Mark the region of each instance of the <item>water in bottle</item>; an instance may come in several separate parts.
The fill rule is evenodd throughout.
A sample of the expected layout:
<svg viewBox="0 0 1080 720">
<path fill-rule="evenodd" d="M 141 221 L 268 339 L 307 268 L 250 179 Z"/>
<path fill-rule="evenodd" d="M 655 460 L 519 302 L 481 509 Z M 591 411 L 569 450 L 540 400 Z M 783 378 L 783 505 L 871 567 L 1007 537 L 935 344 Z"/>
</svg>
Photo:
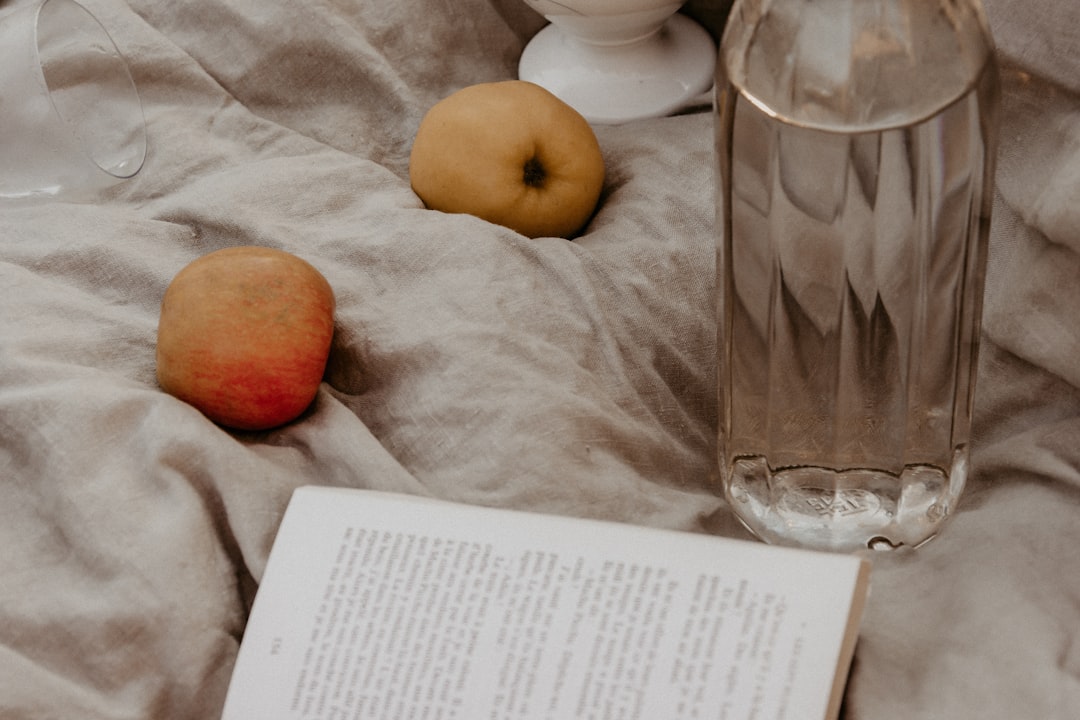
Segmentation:
<svg viewBox="0 0 1080 720">
<path fill-rule="evenodd" d="M 739 0 L 732 11 L 721 48 L 717 85 L 718 217 L 718 355 L 720 399 L 719 464 L 724 493 L 737 516 L 755 534 L 769 542 L 844 551 L 918 546 L 933 536 L 954 511 L 968 472 L 970 428 L 993 181 L 998 80 L 989 31 L 977 0 Z"/>
</svg>

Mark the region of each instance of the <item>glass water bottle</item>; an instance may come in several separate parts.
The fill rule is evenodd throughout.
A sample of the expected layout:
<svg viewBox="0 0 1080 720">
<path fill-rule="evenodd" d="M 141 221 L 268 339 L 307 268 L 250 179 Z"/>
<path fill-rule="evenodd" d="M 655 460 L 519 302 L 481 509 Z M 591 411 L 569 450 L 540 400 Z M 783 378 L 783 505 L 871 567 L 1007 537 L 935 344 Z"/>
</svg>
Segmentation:
<svg viewBox="0 0 1080 720">
<path fill-rule="evenodd" d="M 969 470 L 969 439 L 992 196 L 999 84 L 991 35 L 979 0 L 736 0 L 722 38 L 717 73 L 718 236 L 717 242 L 720 477 L 730 508 L 752 532 L 768 542 L 843 551 L 918 546 L 936 534 L 955 509 Z"/>
</svg>

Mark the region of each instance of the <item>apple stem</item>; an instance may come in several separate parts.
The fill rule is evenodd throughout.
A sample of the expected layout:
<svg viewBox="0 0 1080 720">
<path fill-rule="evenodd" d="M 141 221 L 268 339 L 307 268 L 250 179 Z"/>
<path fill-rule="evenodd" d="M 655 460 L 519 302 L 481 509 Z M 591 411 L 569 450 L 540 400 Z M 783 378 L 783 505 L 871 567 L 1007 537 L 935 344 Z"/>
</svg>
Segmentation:
<svg viewBox="0 0 1080 720">
<path fill-rule="evenodd" d="M 533 156 L 525 163 L 523 179 L 525 184 L 531 187 L 538 188 L 543 187 L 547 174 L 543 165 L 537 157 Z"/>
</svg>

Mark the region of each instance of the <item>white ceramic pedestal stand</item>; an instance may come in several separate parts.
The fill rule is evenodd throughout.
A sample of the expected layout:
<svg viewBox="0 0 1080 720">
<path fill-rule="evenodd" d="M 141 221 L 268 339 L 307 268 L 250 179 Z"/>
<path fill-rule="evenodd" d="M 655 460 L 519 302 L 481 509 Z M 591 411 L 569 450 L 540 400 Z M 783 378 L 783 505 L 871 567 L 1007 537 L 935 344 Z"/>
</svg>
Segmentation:
<svg viewBox="0 0 1080 720">
<path fill-rule="evenodd" d="M 541 30 L 526 46 L 519 63 L 519 78 L 533 82 L 547 89 L 580 112 L 590 123 L 617 124 L 637 119 L 667 115 L 695 102 L 712 87 L 717 49 L 708 31 L 685 15 L 673 14 L 656 31 L 629 41 L 608 38 L 590 39 L 579 27 L 573 36 L 559 25 L 567 15 L 548 16 L 552 23 Z"/>
</svg>

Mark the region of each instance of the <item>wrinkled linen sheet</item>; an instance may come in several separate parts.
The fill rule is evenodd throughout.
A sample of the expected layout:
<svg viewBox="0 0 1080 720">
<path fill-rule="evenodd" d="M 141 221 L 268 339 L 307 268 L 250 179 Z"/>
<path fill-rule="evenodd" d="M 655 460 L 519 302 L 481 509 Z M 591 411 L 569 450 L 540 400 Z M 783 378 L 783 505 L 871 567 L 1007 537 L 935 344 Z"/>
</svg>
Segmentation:
<svg viewBox="0 0 1080 720">
<path fill-rule="evenodd" d="M 0 207 L 0 716 L 6 719 L 217 718 L 248 611 L 289 492 L 304 483 L 378 488 L 484 504 L 743 537 L 714 490 L 715 428 L 712 119 L 706 110 L 597 130 L 608 168 L 601 206 L 578 239 L 527 239 L 474 218 L 425 211 L 407 182 L 411 138 L 427 107 L 462 85 L 514 77 L 521 48 L 545 22 L 517 0 L 326 0 L 319 2 L 89 0 L 128 58 L 144 103 L 151 145 L 142 173 L 91 203 Z M 1080 717 L 1080 50 L 1080 6 L 1069 0 L 990 0 L 987 7 L 1004 65 L 1004 123 L 985 312 L 972 479 L 958 514 L 942 536 L 917 552 L 875 556 L 874 585 L 843 712 L 848 720 L 1065 720 Z M 173 274 L 202 253 L 242 243 L 281 248 L 306 258 L 326 276 L 337 293 L 336 334 L 324 383 L 310 411 L 290 425 L 268 433 L 228 433 L 156 387 L 154 353 L 159 301 Z M 692 2 L 686 10 L 718 31 L 726 2 Z"/>
</svg>

